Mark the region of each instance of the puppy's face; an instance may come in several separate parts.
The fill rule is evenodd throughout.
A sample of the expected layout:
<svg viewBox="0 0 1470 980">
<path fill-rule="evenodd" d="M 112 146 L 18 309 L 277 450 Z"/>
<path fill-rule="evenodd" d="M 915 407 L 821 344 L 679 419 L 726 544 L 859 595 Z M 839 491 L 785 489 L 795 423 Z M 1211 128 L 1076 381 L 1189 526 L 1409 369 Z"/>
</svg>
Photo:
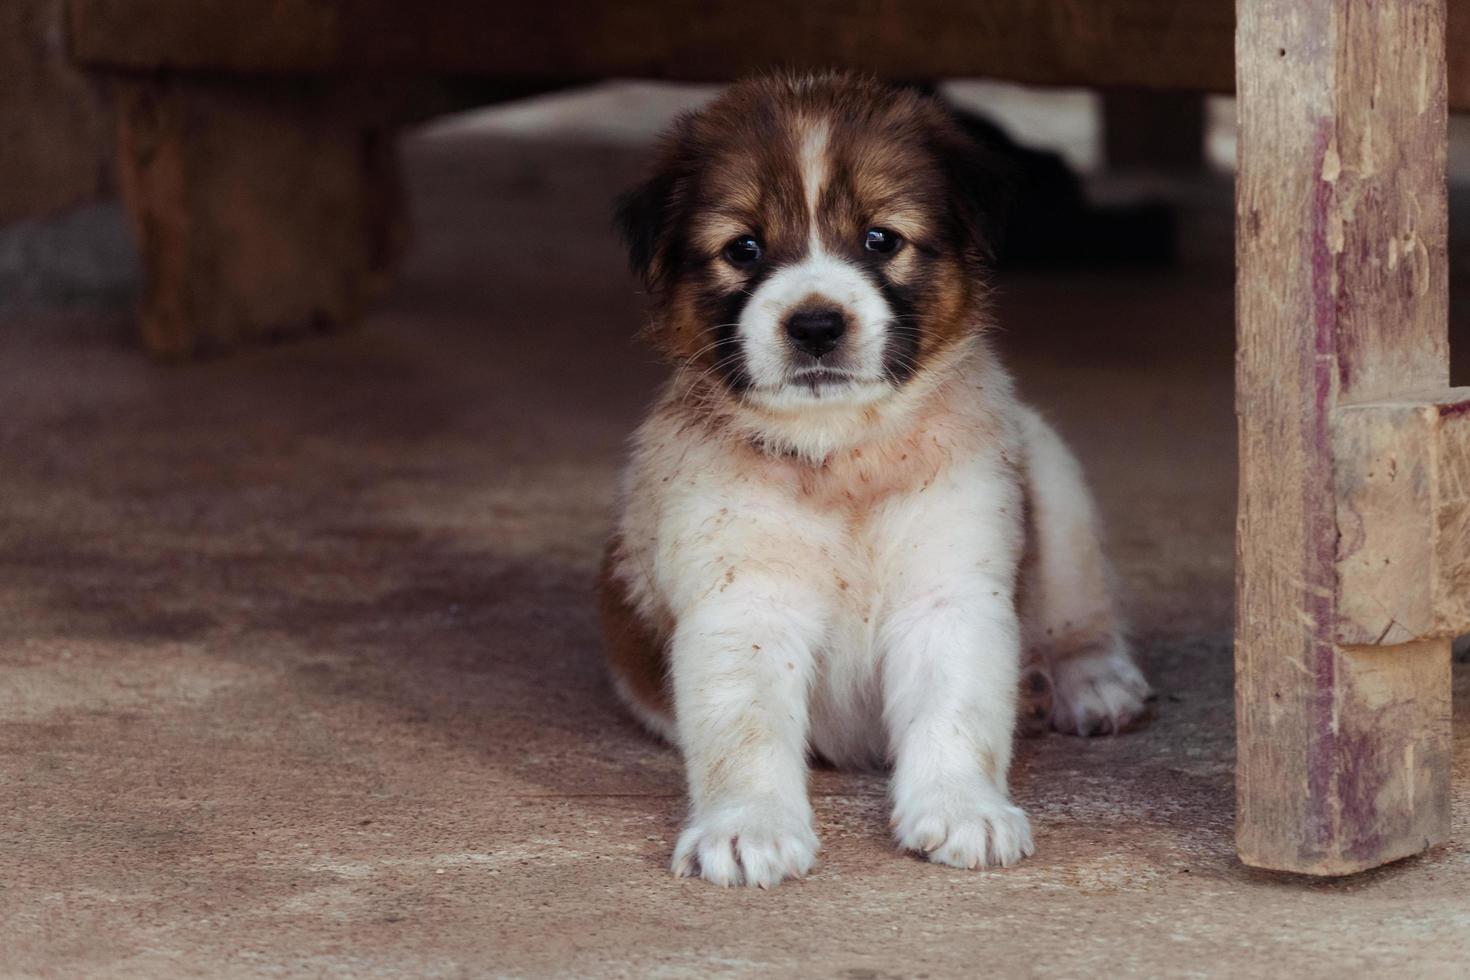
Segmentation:
<svg viewBox="0 0 1470 980">
<path fill-rule="evenodd" d="M 618 216 L 636 268 L 645 278 L 654 297 L 653 339 L 664 351 L 747 403 L 779 411 L 812 403 L 865 405 L 889 395 L 931 366 L 938 356 L 978 329 L 995 175 L 940 105 L 924 96 L 845 76 L 763 80 L 738 84 L 704 110 L 682 119 L 668 136 L 654 177 L 623 199 Z"/>
</svg>

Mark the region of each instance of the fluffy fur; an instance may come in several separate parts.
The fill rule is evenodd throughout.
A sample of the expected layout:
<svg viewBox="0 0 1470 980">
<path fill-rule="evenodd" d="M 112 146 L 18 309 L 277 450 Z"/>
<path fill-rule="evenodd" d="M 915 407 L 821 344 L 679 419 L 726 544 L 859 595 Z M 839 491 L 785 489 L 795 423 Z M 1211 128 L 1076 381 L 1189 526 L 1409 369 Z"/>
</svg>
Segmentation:
<svg viewBox="0 0 1470 980">
<path fill-rule="evenodd" d="M 1118 731 L 1142 714 L 1147 688 L 1124 643 L 1088 493 L 1076 460 L 1042 419 L 1017 401 L 1010 377 L 987 346 L 984 268 L 992 232 L 994 168 L 931 98 L 840 75 L 745 81 L 672 128 L 651 178 L 622 202 L 620 223 L 653 299 L 647 336 L 673 363 L 673 375 L 634 438 L 618 526 L 608 549 L 600 589 L 609 660 L 617 691 L 647 727 L 680 747 L 687 767 L 691 813 L 674 852 L 673 871 L 722 884 L 772 885 L 810 870 L 818 848 L 806 787 L 810 753 L 844 766 L 892 765 L 893 829 L 900 846 L 956 868 L 1014 864 L 1034 849 L 1026 815 L 1008 799 L 1007 776 L 1024 684 L 1027 718 L 1069 732 Z M 835 326 L 813 342 L 800 317 Z"/>
</svg>

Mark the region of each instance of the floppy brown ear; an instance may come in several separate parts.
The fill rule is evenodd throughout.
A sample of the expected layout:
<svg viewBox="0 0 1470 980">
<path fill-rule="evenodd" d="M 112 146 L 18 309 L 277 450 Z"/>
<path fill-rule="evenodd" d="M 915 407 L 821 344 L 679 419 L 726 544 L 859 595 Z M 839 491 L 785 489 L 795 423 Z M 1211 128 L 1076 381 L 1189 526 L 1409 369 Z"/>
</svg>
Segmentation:
<svg viewBox="0 0 1470 980">
<path fill-rule="evenodd" d="M 990 265 L 995 263 L 1004 238 L 1006 223 L 1018 176 L 1007 158 L 956 125 L 949 125 L 939 139 L 938 153 L 950 190 L 958 222 L 969 246 L 981 260 Z"/>
<path fill-rule="evenodd" d="M 650 289 L 657 288 L 669 269 L 669 238 L 673 223 L 673 201 L 676 179 L 671 172 L 662 169 L 642 184 L 620 196 L 615 208 L 615 224 L 628 251 L 630 267 Z"/>
</svg>

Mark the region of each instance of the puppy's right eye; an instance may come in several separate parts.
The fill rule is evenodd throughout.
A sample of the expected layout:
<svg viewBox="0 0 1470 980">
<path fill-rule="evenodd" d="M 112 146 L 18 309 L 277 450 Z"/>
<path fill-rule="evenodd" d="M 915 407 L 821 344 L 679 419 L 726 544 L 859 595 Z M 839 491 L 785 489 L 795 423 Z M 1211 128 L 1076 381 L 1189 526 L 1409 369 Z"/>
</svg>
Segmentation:
<svg viewBox="0 0 1470 980">
<path fill-rule="evenodd" d="M 762 247 L 759 241 L 753 236 L 743 235 L 732 240 L 725 246 L 722 254 L 729 263 L 738 267 L 750 266 L 759 261 L 763 253 Z"/>
</svg>

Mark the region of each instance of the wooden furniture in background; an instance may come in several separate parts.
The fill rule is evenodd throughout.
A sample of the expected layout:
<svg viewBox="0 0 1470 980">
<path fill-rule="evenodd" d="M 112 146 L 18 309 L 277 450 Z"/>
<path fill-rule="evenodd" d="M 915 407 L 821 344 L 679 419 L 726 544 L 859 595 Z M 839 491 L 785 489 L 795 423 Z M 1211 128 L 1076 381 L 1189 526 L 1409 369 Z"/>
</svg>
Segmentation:
<svg viewBox="0 0 1470 980">
<path fill-rule="evenodd" d="M 1077 5 L 1020 0 L 813 0 L 795 5 L 766 0 L 701 5 L 696 15 L 676 4 L 559 0 L 517 5 L 461 0 L 273 0 L 68 0 L 70 42 L 76 61 L 101 78 L 124 81 L 118 168 L 142 248 L 147 279 L 141 321 L 145 344 L 158 355 L 179 356 L 267 337 L 286 337 L 349 322 L 389 275 L 400 218 L 392 212 L 391 130 L 407 119 L 523 91 L 619 76 L 720 82 L 772 66 L 854 68 L 905 81 L 982 75 L 1040 84 L 1203 92 L 1232 90 L 1234 13 L 1232 0 L 1095 0 Z M 1456 1 L 1450 103 L 1470 109 L 1470 2 Z M 327 213 L 367 236 L 358 246 L 318 226 Z M 221 220 L 232 223 L 237 237 L 228 249 L 208 244 Z M 273 257 L 314 254 L 311 271 Z M 159 151 L 177 179 L 154 162 Z M 182 218 L 200 216 L 198 230 Z"/>
<path fill-rule="evenodd" d="M 393 130 L 378 109 L 364 110 L 350 87 L 274 84 L 270 81 L 191 83 L 187 80 L 122 78 L 113 85 L 117 114 L 119 178 L 142 256 L 146 276 L 140 323 L 144 345 L 161 356 L 197 353 L 351 322 L 387 287 L 405 238 Z"/>
<path fill-rule="evenodd" d="M 1033 83 L 1206 92 L 1239 90 L 1241 127 L 1238 193 L 1238 404 L 1241 456 L 1237 636 L 1239 851 L 1248 864 L 1315 874 L 1344 874 L 1411 854 L 1446 838 L 1449 812 L 1449 636 L 1470 627 L 1464 586 L 1470 576 L 1466 497 L 1469 393 L 1446 389 L 1446 106 L 1470 109 L 1470 0 L 1423 0 L 1238 0 L 1211 0 L 1104 0 L 1062 5 L 1020 0 L 755 0 L 699 7 L 564 0 L 501 6 L 466 0 L 69 0 L 71 45 L 79 63 L 118 86 L 119 171 L 147 265 L 142 334 L 151 351 L 173 356 L 348 322 L 386 281 L 399 240 L 391 130 L 425 108 L 414 92 L 476 80 L 498 93 L 622 76 L 721 82 L 768 66 L 853 68 L 904 81 L 979 75 Z"/>
</svg>

